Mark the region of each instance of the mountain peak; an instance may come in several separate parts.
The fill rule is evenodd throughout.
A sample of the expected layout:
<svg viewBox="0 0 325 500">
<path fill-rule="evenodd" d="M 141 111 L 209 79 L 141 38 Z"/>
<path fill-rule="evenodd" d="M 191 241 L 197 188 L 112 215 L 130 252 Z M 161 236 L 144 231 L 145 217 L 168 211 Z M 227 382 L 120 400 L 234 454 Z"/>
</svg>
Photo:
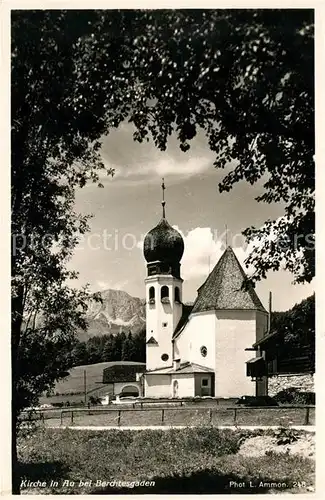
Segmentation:
<svg viewBox="0 0 325 500">
<path fill-rule="evenodd" d="M 78 335 L 79 340 L 83 341 L 94 336 L 101 336 L 107 334 L 116 334 L 122 330 L 126 332 L 130 331 L 134 334 L 140 332 L 145 326 L 145 301 L 139 298 L 133 297 L 125 291 L 113 289 L 108 289 L 100 292 L 102 301 L 90 300 L 86 316 L 88 327 L 86 331 L 80 331 Z"/>
</svg>

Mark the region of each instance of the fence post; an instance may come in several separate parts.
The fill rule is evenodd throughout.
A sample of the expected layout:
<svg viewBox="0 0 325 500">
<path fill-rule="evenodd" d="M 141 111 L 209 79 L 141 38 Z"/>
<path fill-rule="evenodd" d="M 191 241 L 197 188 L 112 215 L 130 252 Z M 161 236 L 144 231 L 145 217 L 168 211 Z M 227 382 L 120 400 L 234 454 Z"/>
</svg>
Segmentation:
<svg viewBox="0 0 325 500">
<path fill-rule="evenodd" d="M 73 423 L 74 419 L 73 411 L 71 409 L 71 425 Z"/>
<path fill-rule="evenodd" d="M 118 410 L 118 426 L 120 426 L 121 416 L 121 410 Z"/>
<path fill-rule="evenodd" d="M 237 408 L 235 408 L 234 411 L 234 424 L 236 424 L 237 416 Z"/>
<path fill-rule="evenodd" d="M 63 423 L 63 411 L 61 411 L 60 414 L 60 425 L 64 424 Z"/>
<path fill-rule="evenodd" d="M 305 423 L 303 424 L 308 425 L 309 425 L 309 418 L 310 410 L 309 405 L 306 409 Z"/>
<path fill-rule="evenodd" d="M 209 409 L 209 423 L 213 422 L 212 421 L 212 409 Z"/>
<path fill-rule="evenodd" d="M 164 409 L 162 409 L 161 422 L 164 423 Z"/>
</svg>

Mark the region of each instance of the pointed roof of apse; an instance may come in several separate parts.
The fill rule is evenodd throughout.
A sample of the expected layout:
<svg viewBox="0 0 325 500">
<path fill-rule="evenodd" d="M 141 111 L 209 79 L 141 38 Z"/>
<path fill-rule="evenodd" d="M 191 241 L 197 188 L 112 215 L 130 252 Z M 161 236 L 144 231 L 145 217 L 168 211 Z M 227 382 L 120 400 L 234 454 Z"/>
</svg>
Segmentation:
<svg viewBox="0 0 325 500">
<path fill-rule="evenodd" d="M 246 275 L 237 258 L 232 248 L 228 246 L 216 265 L 204 283 L 198 290 L 198 295 L 192 309 L 191 314 L 204 311 L 213 310 L 255 310 L 266 311 L 252 286 L 249 286 L 246 291 L 242 288 Z"/>
</svg>

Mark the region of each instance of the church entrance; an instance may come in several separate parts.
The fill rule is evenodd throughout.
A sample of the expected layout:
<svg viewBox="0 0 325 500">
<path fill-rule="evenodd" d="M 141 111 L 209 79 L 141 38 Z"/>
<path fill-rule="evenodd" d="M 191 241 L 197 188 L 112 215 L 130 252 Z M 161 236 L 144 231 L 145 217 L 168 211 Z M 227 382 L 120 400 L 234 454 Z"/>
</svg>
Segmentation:
<svg viewBox="0 0 325 500">
<path fill-rule="evenodd" d="M 173 382 L 173 398 L 177 398 L 178 396 L 178 382 L 179 381 L 175 380 Z"/>
<path fill-rule="evenodd" d="M 206 373 L 208 374 L 196 374 L 195 377 L 195 396 L 201 396 L 199 397 L 210 396 L 214 396 L 214 374 Z"/>
<path fill-rule="evenodd" d="M 201 396 L 211 396 L 211 379 L 209 378 L 202 378 L 201 381 Z"/>
</svg>

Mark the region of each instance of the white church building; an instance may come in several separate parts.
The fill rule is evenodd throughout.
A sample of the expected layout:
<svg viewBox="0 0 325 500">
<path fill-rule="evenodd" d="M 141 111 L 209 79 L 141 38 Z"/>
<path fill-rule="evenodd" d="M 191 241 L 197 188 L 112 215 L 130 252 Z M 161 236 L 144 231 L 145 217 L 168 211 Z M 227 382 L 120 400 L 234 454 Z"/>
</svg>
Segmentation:
<svg viewBox="0 0 325 500">
<path fill-rule="evenodd" d="M 218 262 L 205 281 L 197 291 L 197 298 L 192 306 L 183 304 L 183 280 L 181 276 L 181 261 L 184 250 L 184 242 L 180 233 L 167 222 L 165 214 L 165 202 L 163 201 L 163 216 L 159 223 L 144 238 L 144 256 L 147 263 L 147 276 L 145 280 L 146 294 L 146 370 L 143 376 L 143 389 L 145 397 L 192 397 L 196 396 L 235 397 L 246 395 L 265 394 L 267 390 L 267 380 L 253 381 L 246 373 L 247 362 L 255 362 L 252 358 L 251 346 L 261 339 L 267 331 L 268 314 L 253 288 L 243 289 L 245 274 L 232 248 L 228 246 Z M 257 361 L 259 353 L 255 353 Z"/>
</svg>

